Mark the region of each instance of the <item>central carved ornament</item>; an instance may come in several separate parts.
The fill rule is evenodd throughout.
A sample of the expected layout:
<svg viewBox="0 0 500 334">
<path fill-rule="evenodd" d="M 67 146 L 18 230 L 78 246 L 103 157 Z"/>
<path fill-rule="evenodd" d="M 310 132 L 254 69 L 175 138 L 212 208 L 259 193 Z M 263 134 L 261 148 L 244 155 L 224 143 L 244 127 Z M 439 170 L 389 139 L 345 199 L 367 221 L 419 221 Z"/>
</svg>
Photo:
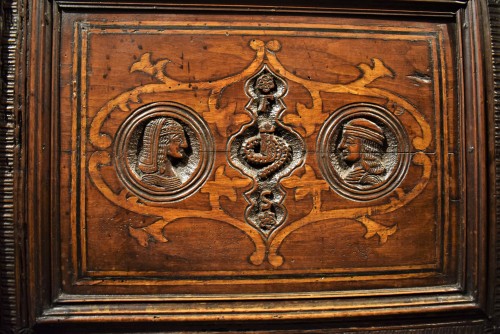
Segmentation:
<svg viewBox="0 0 500 334">
<path fill-rule="evenodd" d="M 258 72 L 247 80 L 244 90 L 250 99 L 246 107 L 252 118 L 251 122 L 242 126 L 238 133 L 232 136 L 228 143 L 229 162 L 234 167 L 253 179 L 253 188 L 244 195 L 249 204 L 245 212 L 245 218 L 248 223 L 258 229 L 266 238 L 286 220 L 287 210 L 282 204 L 286 195 L 280 184 L 280 180 L 302 165 L 304 160 L 305 152 L 304 140 L 291 128 L 283 124 L 280 119 L 287 108 L 282 99 L 286 95 L 288 88 L 286 81 L 273 72 L 265 63 Z"/>
</svg>

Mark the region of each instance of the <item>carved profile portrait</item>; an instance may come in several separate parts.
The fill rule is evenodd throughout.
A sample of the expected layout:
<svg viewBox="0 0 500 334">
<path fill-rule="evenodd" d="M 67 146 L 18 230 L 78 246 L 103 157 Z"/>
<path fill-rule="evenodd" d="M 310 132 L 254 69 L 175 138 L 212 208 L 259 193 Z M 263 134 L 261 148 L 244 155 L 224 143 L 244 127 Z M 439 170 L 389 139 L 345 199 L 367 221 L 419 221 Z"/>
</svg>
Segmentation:
<svg viewBox="0 0 500 334">
<path fill-rule="evenodd" d="M 388 194 L 396 188 L 405 176 L 409 166 L 409 141 L 405 129 L 397 117 L 384 107 L 370 103 L 357 103 L 345 106 L 332 113 L 322 127 L 318 135 L 317 150 L 322 153 L 318 156 L 319 167 L 323 176 L 330 186 L 332 190 L 344 197 L 357 201 L 378 199 Z"/>
<path fill-rule="evenodd" d="M 382 181 L 382 177 L 386 170 L 382 160 L 383 154 L 385 153 L 384 146 L 385 137 L 382 128 L 377 125 L 373 122 L 364 118 L 357 118 L 346 123 L 343 128 L 341 140 L 337 147 L 341 154 L 342 159 L 350 166 L 350 170 L 344 178 L 345 182 L 352 184 L 371 185 L 379 185 Z"/>
<path fill-rule="evenodd" d="M 171 118 L 161 117 L 152 120 L 146 125 L 142 139 L 142 147 L 140 151 L 137 167 L 143 172 L 142 181 L 150 185 L 163 188 L 166 190 L 173 190 L 177 188 L 182 184 L 181 180 L 172 167 L 171 159 L 179 159 L 184 157 L 184 149 L 188 147 L 187 141 L 183 127 L 177 122 Z"/>
<path fill-rule="evenodd" d="M 168 202 L 182 200 L 198 190 L 207 179 L 213 166 L 215 150 L 213 137 L 208 127 L 201 117 L 193 110 L 186 106 L 175 102 L 156 102 L 137 109 L 124 121 L 118 130 L 115 139 L 115 166 L 117 174 L 122 183 L 130 192 L 144 200 L 158 202 Z"/>
</svg>

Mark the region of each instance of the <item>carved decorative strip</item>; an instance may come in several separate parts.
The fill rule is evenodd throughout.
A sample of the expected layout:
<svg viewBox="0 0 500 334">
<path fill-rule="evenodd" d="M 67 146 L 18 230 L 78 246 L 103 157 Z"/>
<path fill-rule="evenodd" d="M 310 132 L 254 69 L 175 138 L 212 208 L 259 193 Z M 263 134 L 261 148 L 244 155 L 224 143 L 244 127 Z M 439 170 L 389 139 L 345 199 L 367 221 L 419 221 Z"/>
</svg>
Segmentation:
<svg viewBox="0 0 500 334">
<path fill-rule="evenodd" d="M 0 316 L 1 332 L 9 333 L 14 331 L 18 323 L 17 304 L 18 298 L 16 284 L 15 237 L 14 204 L 14 161 L 15 139 L 15 125 L 14 92 L 16 69 L 16 55 L 18 40 L 18 20 L 17 1 L 4 1 L 0 6 L 0 96 L 0 230 Z"/>
<path fill-rule="evenodd" d="M 498 252 L 500 241 L 500 206 L 498 200 L 500 193 L 500 109 L 500 86 L 499 82 L 500 76 L 500 4 L 496 1 L 489 1 L 489 8 L 491 32 L 492 63 L 493 70 L 494 88 L 493 100 L 494 106 L 495 136 L 494 140 L 495 148 L 496 172 L 495 189 L 495 198 L 497 199 L 495 203 L 496 219 L 496 275 L 494 313 L 495 311 L 496 326 L 500 325 L 500 252 Z"/>
<path fill-rule="evenodd" d="M 487 329 L 487 325 L 483 323 L 468 325 L 470 324 L 463 324 L 457 325 L 449 324 L 441 326 L 431 326 L 423 328 L 410 328 L 409 326 L 405 329 L 362 330 L 362 333 L 367 334 L 404 334 L 408 333 L 417 334 L 454 334 L 458 333 L 463 334 L 479 334 L 490 333 Z M 360 333 L 355 331 L 345 331 L 344 334 L 349 334 Z"/>
</svg>

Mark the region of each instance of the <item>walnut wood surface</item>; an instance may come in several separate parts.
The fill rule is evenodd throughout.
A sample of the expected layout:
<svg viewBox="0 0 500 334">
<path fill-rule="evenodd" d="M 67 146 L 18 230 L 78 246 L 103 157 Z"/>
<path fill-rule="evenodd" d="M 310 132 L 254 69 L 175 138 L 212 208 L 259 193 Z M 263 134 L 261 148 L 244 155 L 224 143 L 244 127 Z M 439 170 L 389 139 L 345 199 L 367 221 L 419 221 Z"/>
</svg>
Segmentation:
<svg viewBox="0 0 500 334">
<path fill-rule="evenodd" d="M 332 24 L 326 17 L 302 28 L 300 18 L 280 17 L 265 29 L 242 18 L 219 25 L 219 16 L 145 16 L 136 21 L 117 15 L 113 22 L 102 22 L 103 15 L 82 22 L 78 15 L 71 15 L 62 27 L 60 109 L 72 112 L 60 116 L 61 216 L 61 251 L 73 255 L 65 279 L 68 291 L 104 291 L 116 281 L 100 278 L 111 277 L 134 281 L 137 275 L 148 282 L 144 287 L 130 286 L 130 291 L 205 293 L 209 284 L 211 293 L 250 292 L 322 291 L 370 287 L 413 286 L 412 280 L 400 281 L 398 274 L 440 285 L 456 281 L 453 266 L 459 259 L 458 225 L 463 218 L 457 210 L 460 202 L 459 166 L 448 163 L 460 164 L 455 111 L 453 63 L 448 33 L 439 26 L 404 22 L 404 28 L 394 27 L 378 32 L 380 22 L 346 20 Z M 376 184 L 348 180 L 356 165 L 340 157 L 341 136 L 349 137 L 351 133 L 380 146 L 380 177 L 359 167 L 366 177 L 381 178 Z M 176 153 L 161 153 L 161 131 L 168 137 L 176 131 L 183 142 Z M 275 75 L 276 93 L 253 88 L 262 72 Z M 265 140 L 274 140 L 282 153 L 266 163 Z M 264 227 L 259 219 L 266 212 L 276 216 L 273 227 Z M 262 166 L 250 161 L 250 151 L 261 156 Z M 171 171 L 161 172 L 157 164 L 168 164 Z M 356 273 L 366 277 L 355 283 L 350 277 Z M 223 61 L 219 49 L 227 45 Z M 324 167 L 340 163 L 336 170 Z M 130 38 L 124 31 L 136 31 Z M 321 132 L 326 123 L 333 127 Z M 343 54 L 348 44 L 352 52 Z M 314 64 L 323 64 L 320 72 Z M 141 21 L 151 22 L 143 27 Z"/>
<path fill-rule="evenodd" d="M 499 51 L 500 33 L 500 6 L 494 2 L 489 2 L 489 9 L 491 29 L 491 55 L 493 62 L 491 75 L 496 81 L 500 76 L 499 70 L 500 66 L 500 55 Z M 499 108 L 500 88 L 496 82 L 493 88 L 495 92 L 489 95 L 489 106 L 495 111 L 491 118 L 496 127 L 500 120 Z M 498 174 L 496 174 L 496 181 L 489 184 L 495 187 L 495 197 L 492 204 L 495 208 L 497 226 L 495 238 L 497 243 L 499 239 L 498 230 L 499 214 L 499 207 L 496 201 L 499 192 L 500 182 L 499 184 Z M 498 315 L 500 315 L 500 305 L 498 299 L 496 299 L 490 303 L 493 303 L 494 311 L 497 327 L 499 323 Z M 493 281 L 497 297 L 498 296 L 500 276 L 499 268 L 498 265 Z M 494 138 L 495 148 L 495 152 L 500 152 L 500 142 L 498 133 L 496 133 Z M 499 254 L 495 253 L 492 257 L 492 263 L 499 263 Z M 498 173 L 498 158 L 496 158 L 494 167 L 496 172 Z M 487 44 L 489 42 L 487 38 Z"/>
<path fill-rule="evenodd" d="M 478 19 L 489 12 L 485 2 L 395 2 L 379 7 L 372 4 L 318 3 L 309 7 L 293 3 L 279 8 L 271 3 L 190 5 L 116 2 L 39 1 L 31 4 L 8 2 L 2 9 L 2 105 L 3 111 L 1 209 L 1 320 L 3 332 L 142 332 L 144 324 L 155 321 L 148 332 L 214 330 L 218 328 L 272 332 L 335 332 L 366 331 L 381 332 L 416 331 L 477 333 L 494 329 L 498 321 L 495 276 L 495 207 L 494 130 L 493 59 L 498 28 Z M 491 19 L 496 17 L 497 4 L 490 4 Z"/>
</svg>

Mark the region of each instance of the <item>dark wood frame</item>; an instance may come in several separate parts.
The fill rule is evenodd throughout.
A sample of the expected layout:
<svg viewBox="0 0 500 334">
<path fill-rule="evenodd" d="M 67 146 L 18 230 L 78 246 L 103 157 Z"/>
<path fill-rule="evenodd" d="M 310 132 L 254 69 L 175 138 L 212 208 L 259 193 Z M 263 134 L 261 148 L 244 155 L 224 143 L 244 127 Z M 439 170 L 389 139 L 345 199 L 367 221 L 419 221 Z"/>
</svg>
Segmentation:
<svg viewBox="0 0 500 334">
<path fill-rule="evenodd" d="M 107 333 L 141 331 L 216 329 L 305 332 L 359 331 L 403 333 L 410 327 L 417 333 L 430 330 L 434 333 L 460 332 L 475 333 L 494 331 L 500 327 L 500 241 L 500 207 L 497 203 L 500 187 L 500 5 L 494 1 L 476 0 L 467 1 L 437 0 L 395 0 L 387 2 L 361 1 L 354 4 L 348 1 L 316 1 L 306 7 L 300 1 L 291 1 L 285 6 L 279 6 L 277 1 L 249 1 L 236 6 L 222 0 L 215 5 L 171 3 L 166 4 L 159 1 L 102 1 L 98 4 L 89 0 L 37 0 L 30 2 L 7 0 L 0 9 L 1 66 L 0 79 L 0 320 L 0 333 L 56 332 L 67 333 Z M 457 26 L 459 44 L 464 62 L 463 107 L 473 113 L 465 113 L 469 142 L 465 143 L 466 167 L 472 169 L 468 185 L 477 193 L 467 203 L 467 208 L 477 224 L 468 226 L 470 248 L 466 255 L 470 265 L 464 273 L 464 285 L 456 295 L 430 297 L 451 299 L 461 297 L 460 302 L 443 307 L 408 307 L 394 308 L 375 316 L 356 314 L 343 318 L 332 312 L 307 313 L 308 301 L 301 301 L 305 312 L 228 313 L 223 321 L 212 323 L 220 317 L 215 315 L 190 318 L 164 314 L 157 322 L 155 314 L 124 316 L 104 316 L 95 312 L 89 316 L 72 314 L 72 304 L 58 305 L 59 292 L 57 272 L 50 270 L 52 264 L 50 240 L 58 231 L 51 219 L 58 216 L 58 207 L 49 205 L 57 202 L 57 173 L 51 164 L 58 159 L 57 153 L 49 149 L 57 139 L 58 125 L 51 113 L 58 97 L 52 93 L 53 79 L 58 41 L 51 37 L 56 34 L 61 10 L 149 10 L 153 9 L 186 12 L 214 11 L 228 13 L 272 12 L 303 15 L 364 14 L 398 17 L 417 16 L 425 21 L 438 17 L 453 20 Z M 271 301 L 254 301 L 264 309 Z M 482 169 L 478 167 L 481 161 L 488 162 Z M 131 322 L 128 326 L 118 323 L 123 320 Z M 237 300 L 226 304 L 240 306 Z M 488 273 L 485 278 L 478 273 Z"/>
</svg>

